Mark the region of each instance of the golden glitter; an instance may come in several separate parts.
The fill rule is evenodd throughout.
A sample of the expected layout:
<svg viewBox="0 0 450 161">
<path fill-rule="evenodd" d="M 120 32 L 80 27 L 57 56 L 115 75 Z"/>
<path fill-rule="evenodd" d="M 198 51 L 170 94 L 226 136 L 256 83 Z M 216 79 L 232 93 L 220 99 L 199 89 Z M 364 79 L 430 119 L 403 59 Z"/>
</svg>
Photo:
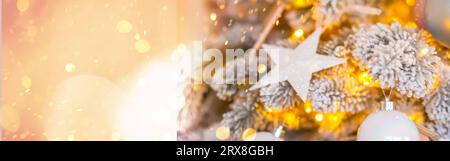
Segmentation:
<svg viewBox="0 0 450 161">
<path fill-rule="evenodd" d="M 24 77 L 23 75 L 21 79 L 21 83 L 22 87 L 24 87 L 26 89 L 30 89 L 32 85 L 32 81 L 30 77 L 26 75 Z"/>
<path fill-rule="evenodd" d="M 151 47 L 150 46 L 147 40 L 139 40 L 137 41 L 136 41 L 134 46 L 137 52 L 138 51 L 140 53 L 145 53 L 149 51 Z"/>
<path fill-rule="evenodd" d="M 224 126 L 217 128 L 216 131 L 216 138 L 220 140 L 225 140 L 229 138 L 230 134 L 230 129 L 227 127 L 222 127 Z"/>
<path fill-rule="evenodd" d="M 28 10 L 29 8 L 29 0 L 17 0 L 16 7 L 17 5 L 17 9 L 21 12 L 24 12 Z"/>
<path fill-rule="evenodd" d="M 118 32 L 121 33 L 128 33 L 132 30 L 132 26 L 129 22 L 125 20 L 122 20 L 118 22 L 116 27 L 117 27 Z"/>
<path fill-rule="evenodd" d="M 69 63 L 65 65 L 65 68 L 66 72 L 70 73 L 75 71 L 76 70 L 76 66 L 74 64 L 70 63 Z"/>
<path fill-rule="evenodd" d="M 318 122 L 322 122 L 323 120 L 323 116 L 324 118 L 323 114 L 319 113 L 315 115 L 315 120 Z"/>
<path fill-rule="evenodd" d="M 216 21 L 217 17 L 216 13 L 211 13 L 210 16 L 211 21 Z"/>
<path fill-rule="evenodd" d="M 256 135 L 256 130 L 252 128 L 249 128 L 245 130 L 242 135 L 242 139 L 245 141 L 251 141 L 255 139 Z"/>
</svg>

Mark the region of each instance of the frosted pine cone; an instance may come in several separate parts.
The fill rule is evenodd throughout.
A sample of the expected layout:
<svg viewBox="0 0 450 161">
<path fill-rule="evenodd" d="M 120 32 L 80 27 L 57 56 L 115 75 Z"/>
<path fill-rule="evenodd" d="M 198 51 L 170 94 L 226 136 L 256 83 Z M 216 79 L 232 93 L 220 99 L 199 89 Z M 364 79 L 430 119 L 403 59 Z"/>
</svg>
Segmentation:
<svg viewBox="0 0 450 161">
<path fill-rule="evenodd" d="M 321 42 L 319 45 L 318 49 L 318 53 L 326 55 L 332 55 L 338 57 L 343 57 L 349 54 L 355 47 L 355 41 L 356 43 L 355 34 L 358 29 L 355 27 L 351 28 L 345 27 L 341 29 L 340 29 L 337 34 L 331 35 L 331 36 L 330 40 Z"/>
<path fill-rule="evenodd" d="M 296 94 L 295 90 L 286 82 L 279 82 L 281 83 L 272 84 L 268 86 L 263 88 L 260 90 L 260 94 L 261 98 L 260 99 L 264 104 L 265 107 L 269 107 L 281 109 L 284 108 L 291 108 L 296 106 L 300 101 L 300 100 Z"/>
<path fill-rule="evenodd" d="M 368 91 L 361 87 L 354 85 L 356 80 L 351 80 L 351 78 L 339 78 L 331 79 L 326 77 L 314 81 L 311 86 L 309 92 L 309 98 L 313 107 L 315 111 L 327 113 L 330 112 L 334 113 L 337 112 L 346 112 L 355 113 L 363 110 L 367 107 L 368 99 Z"/>
<path fill-rule="evenodd" d="M 235 99 L 235 100 L 230 106 L 232 110 L 224 114 L 223 117 L 222 124 L 227 127 L 229 127 L 232 135 L 232 138 L 239 138 L 240 135 L 241 137 L 242 132 L 248 128 L 253 128 L 258 117 L 258 115 L 256 111 L 256 106 L 255 97 L 251 96 L 248 97 L 239 99 Z"/>
<path fill-rule="evenodd" d="M 431 129 L 433 131 L 439 134 L 440 138 L 435 141 L 450 141 L 450 129 L 449 124 L 432 123 L 428 123 L 427 126 L 427 128 Z"/>
<path fill-rule="evenodd" d="M 343 19 L 343 16 L 348 15 L 354 16 L 369 15 L 377 15 L 381 13 L 381 11 L 374 7 L 374 2 L 371 0 L 320 0 L 320 2 L 316 3 L 313 9 L 313 18 L 326 26 L 332 26 L 339 25 Z"/>
<path fill-rule="evenodd" d="M 373 25 L 370 28 L 362 29 L 356 34 L 356 48 L 352 55 L 357 58 L 362 66 L 367 68 L 374 79 L 378 79 L 382 88 L 396 88 L 402 94 L 411 97 L 422 98 L 434 84 L 433 79 L 437 70 L 437 65 L 440 60 L 436 55 L 435 49 L 425 43 L 422 32 L 418 32 L 413 29 L 403 29 L 399 23 L 393 23 L 390 27 L 382 24 Z"/>
<path fill-rule="evenodd" d="M 440 83 L 440 87 L 438 87 L 436 91 L 429 95 L 425 97 L 423 104 L 425 105 L 426 112 L 429 118 L 430 119 L 436 122 L 438 122 L 444 124 L 450 125 L 450 67 L 446 67 L 443 73 L 443 77 Z"/>
</svg>

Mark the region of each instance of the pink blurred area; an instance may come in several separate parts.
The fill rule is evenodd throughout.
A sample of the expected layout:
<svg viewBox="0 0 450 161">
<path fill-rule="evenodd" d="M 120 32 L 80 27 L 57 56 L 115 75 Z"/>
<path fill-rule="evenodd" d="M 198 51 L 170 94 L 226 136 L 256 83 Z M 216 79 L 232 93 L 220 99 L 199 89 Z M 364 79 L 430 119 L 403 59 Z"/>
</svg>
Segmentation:
<svg viewBox="0 0 450 161">
<path fill-rule="evenodd" d="M 119 106 L 114 102 L 116 97 L 123 98 L 130 96 L 127 92 L 134 87 L 139 78 L 138 74 L 150 65 L 164 61 L 170 58 L 170 53 L 181 43 L 188 43 L 193 40 L 200 38 L 205 31 L 203 22 L 208 20 L 208 15 L 204 13 L 201 1 L 192 0 L 50 0 L 2 0 L 2 51 L 1 68 L 2 80 L 1 84 L 2 122 L 2 140 L 124 140 L 122 132 L 115 127 L 117 114 L 127 106 L 113 107 L 107 106 Z M 64 127 L 56 134 L 49 134 L 49 129 L 54 129 L 58 126 Z M 124 27 L 120 22 L 127 22 Z"/>
</svg>

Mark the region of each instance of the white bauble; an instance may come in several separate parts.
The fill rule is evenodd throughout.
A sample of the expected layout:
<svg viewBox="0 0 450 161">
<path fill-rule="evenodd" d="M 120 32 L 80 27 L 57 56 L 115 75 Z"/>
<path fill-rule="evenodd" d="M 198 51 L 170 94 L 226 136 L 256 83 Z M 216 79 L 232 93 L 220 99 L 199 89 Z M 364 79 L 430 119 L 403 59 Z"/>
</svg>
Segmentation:
<svg viewBox="0 0 450 161">
<path fill-rule="evenodd" d="M 397 111 L 387 111 L 383 110 L 372 114 L 367 117 L 364 121 L 359 128 L 357 138 L 358 141 L 419 141 L 420 139 L 418 130 L 414 122 L 412 121 L 406 116 L 402 113 Z"/>
<path fill-rule="evenodd" d="M 255 137 L 254 140 L 255 141 L 276 141 L 280 140 L 272 133 L 268 132 L 257 132 Z"/>
</svg>

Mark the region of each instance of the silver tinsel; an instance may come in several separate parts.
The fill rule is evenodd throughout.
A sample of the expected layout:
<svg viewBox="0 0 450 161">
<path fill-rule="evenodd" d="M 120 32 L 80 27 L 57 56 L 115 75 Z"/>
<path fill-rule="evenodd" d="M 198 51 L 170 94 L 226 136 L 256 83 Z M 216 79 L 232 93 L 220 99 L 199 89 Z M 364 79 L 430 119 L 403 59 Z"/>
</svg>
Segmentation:
<svg viewBox="0 0 450 161">
<path fill-rule="evenodd" d="M 448 66 L 444 68 L 442 77 L 443 77 L 439 84 L 441 85 L 434 92 L 429 95 L 426 96 L 423 103 L 425 106 L 426 112 L 428 116 L 429 119 L 439 123 L 444 124 L 450 125 L 450 66 L 449 68 Z"/>
<path fill-rule="evenodd" d="M 369 28 L 362 28 L 356 35 L 356 48 L 353 53 L 353 56 L 360 60 L 360 65 L 367 68 L 372 76 L 379 81 L 382 88 L 395 88 L 401 93 L 410 97 L 422 98 L 434 84 L 433 79 L 437 70 L 437 65 L 439 61 L 434 48 L 426 44 L 422 32 L 418 32 L 413 29 L 403 29 L 399 23 L 393 23 L 390 27 L 382 24 L 373 25 Z"/>
<path fill-rule="evenodd" d="M 264 106 L 267 108 L 276 108 L 280 109 L 285 108 L 290 108 L 294 107 L 300 102 L 300 98 L 297 96 L 295 91 L 289 84 L 289 83 L 284 81 L 279 83 L 269 85 L 269 86 L 265 87 L 260 90 L 260 99 L 263 103 L 264 101 Z"/>
<path fill-rule="evenodd" d="M 327 113 L 330 112 L 334 113 L 337 112 L 346 112 L 355 113 L 364 110 L 367 106 L 369 96 L 368 95 L 368 91 L 363 87 L 353 86 L 350 90 L 347 86 L 354 84 L 356 80 L 349 80 L 352 78 L 335 78 L 333 79 L 326 77 L 316 80 L 314 80 L 310 88 L 309 93 L 309 98 L 313 107 L 315 111 Z"/>
</svg>

